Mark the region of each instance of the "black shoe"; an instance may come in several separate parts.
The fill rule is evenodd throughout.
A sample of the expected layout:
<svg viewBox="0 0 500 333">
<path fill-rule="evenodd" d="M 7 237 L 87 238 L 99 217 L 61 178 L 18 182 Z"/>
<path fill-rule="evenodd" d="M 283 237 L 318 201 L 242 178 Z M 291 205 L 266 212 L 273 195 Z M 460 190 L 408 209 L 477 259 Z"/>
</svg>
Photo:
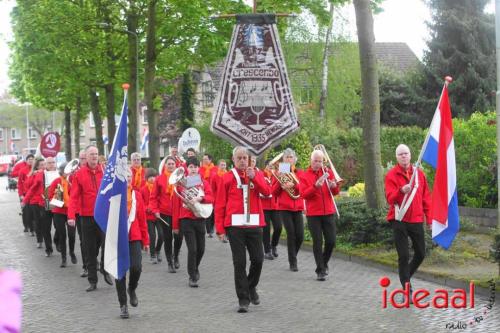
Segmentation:
<svg viewBox="0 0 500 333">
<path fill-rule="evenodd" d="M 51 257 L 53 252 L 52 250 L 46 250 L 46 252 L 45 256 L 47 257 Z"/>
<path fill-rule="evenodd" d="M 137 307 L 138 305 L 138 299 L 136 295 L 135 290 L 129 288 L 128 291 L 128 293 L 130 297 L 130 305 L 134 307 Z"/>
<path fill-rule="evenodd" d="M 72 264 L 77 264 L 77 258 L 75 254 L 74 253 L 70 253 L 71 260 Z"/>
<path fill-rule="evenodd" d="M 88 277 L 88 271 L 87 269 L 83 269 L 81 275 L 80 273 L 80 277 L 84 278 L 87 277 Z"/>
<path fill-rule="evenodd" d="M 274 257 L 278 257 L 278 254 L 277 247 L 272 247 L 272 254 Z"/>
<path fill-rule="evenodd" d="M 105 271 L 104 272 L 104 279 L 107 284 L 111 286 L 113 285 L 113 280 L 110 274 Z"/>
<path fill-rule="evenodd" d="M 35 237 L 35 233 L 33 231 L 31 232 L 30 233 L 31 237 Z"/>
<path fill-rule="evenodd" d="M 40 242 L 37 243 L 37 248 L 42 248 L 42 243 Z"/>
<path fill-rule="evenodd" d="M 270 253 L 272 252 L 267 252 L 266 254 L 265 252 L 264 259 L 270 260 L 274 260 L 274 258 L 272 254 Z"/>
<path fill-rule="evenodd" d="M 225 237 L 222 242 L 224 243 L 228 243 L 228 239 Z"/>
<path fill-rule="evenodd" d="M 290 269 L 292 272 L 296 272 L 298 271 L 298 267 L 296 263 L 291 263 L 290 265 Z"/>
<path fill-rule="evenodd" d="M 323 273 L 318 273 L 317 276 L 317 280 L 320 281 L 325 281 L 326 279 L 326 275 Z"/>
<path fill-rule="evenodd" d="M 120 317 L 123 319 L 128 319 L 129 317 L 128 309 L 127 305 L 122 305 L 120 308 Z"/>
<path fill-rule="evenodd" d="M 24 228 L 24 233 L 27 233 L 28 232 L 28 228 Z"/>
<path fill-rule="evenodd" d="M 63 268 L 67 266 L 67 263 L 66 258 L 62 258 L 62 262 L 61 263 L 60 268 Z"/>
<path fill-rule="evenodd" d="M 162 257 L 160 253 L 157 253 L 156 255 L 156 259 L 158 263 L 161 263 L 162 261 Z"/>
<path fill-rule="evenodd" d="M 151 256 L 150 259 L 151 264 L 157 264 L 158 262 L 156 257 L 155 256 Z"/>
<path fill-rule="evenodd" d="M 178 257 L 179 256 L 175 256 L 174 259 L 174 265 L 175 269 L 179 269 L 180 267 L 180 265 Z"/>
<path fill-rule="evenodd" d="M 169 263 L 168 266 L 168 272 L 171 273 L 176 273 L 176 271 L 173 265 L 171 264 L 173 263 Z"/>
<path fill-rule="evenodd" d="M 197 281 L 193 280 L 195 279 L 189 278 L 189 287 L 196 288 L 198 287 L 198 285 Z"/>
<path fill-rule="evenodd" d="M 208 237 L 211 238 L 213 238 L 213 233 L 209 233 Z"/>
<path fill-rule="evenodd" d="M 239 307 L 237 312 L 240 313 L 247 313 L 248 311 L 249 304 L 248 301 L 239 300 Z"/>
<path fill-rule="evenodd" d="M 260 303 L 260 299 L 258 294 L 255 288 L 251 288 L 253 289 L 250 289 L 249 294 L 250 298 L 250 302 L 255 305 L 261 304 Z"/>
<path fill-rule="evenodd" d="M 96 283 L 90 283 L 90 286 L 85 290 L 88 292 L 89 292 L 93 291 L 97 289 Z"/>
</svg>

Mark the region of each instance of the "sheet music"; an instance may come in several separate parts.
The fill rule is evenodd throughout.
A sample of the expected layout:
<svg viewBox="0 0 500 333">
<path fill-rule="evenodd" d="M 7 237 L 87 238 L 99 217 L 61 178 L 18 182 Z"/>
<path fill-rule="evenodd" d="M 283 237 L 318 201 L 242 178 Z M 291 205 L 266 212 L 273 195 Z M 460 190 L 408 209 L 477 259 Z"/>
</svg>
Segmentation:
<svg viewBox="0 0 500 333">
<path fill-rule="evenodd" d="M 49 187 L 52 182 L 59 177 L 59 172 L 57 171 L 44 171 L 45 175 L 45 188 Z"/>
</svg>

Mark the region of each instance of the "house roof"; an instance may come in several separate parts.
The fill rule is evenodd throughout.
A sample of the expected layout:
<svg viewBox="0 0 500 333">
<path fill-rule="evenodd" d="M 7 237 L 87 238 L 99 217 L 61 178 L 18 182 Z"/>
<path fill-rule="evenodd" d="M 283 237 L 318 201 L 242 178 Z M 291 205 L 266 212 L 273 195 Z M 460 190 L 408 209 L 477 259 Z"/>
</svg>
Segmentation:
<svg viewBox="0 0 500 333">
<path fill-rule="evenodd" d="M 379 64 L 397 72 L 406 72 L 413 69 L 418 65 L 419 61 L 417 57 L 409 47 L 406 43 L 398 42 L 376 42 L 374 46 L 376 57 Z"/>
</svg>

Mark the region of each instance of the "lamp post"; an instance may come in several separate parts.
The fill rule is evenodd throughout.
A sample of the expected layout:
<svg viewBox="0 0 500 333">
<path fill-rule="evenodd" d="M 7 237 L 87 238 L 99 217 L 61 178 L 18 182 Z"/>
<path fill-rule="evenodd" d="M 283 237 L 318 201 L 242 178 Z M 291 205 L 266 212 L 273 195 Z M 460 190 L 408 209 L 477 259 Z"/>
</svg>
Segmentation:
<svg viewBox="0 0 500 333">
<path fill-rule="evenodd" d="M 25 103 L 26 119 L 26 133 L 27 143 L 28 155 L 30 152 L 30 144 L 29 127 L 29 118 L 28 111 L 29 103 Z"/>
<path fill-rule="evenodd" d="M 137 125 L 136 134 L 136 143 L 137 149 L 140 149 L 140 131 L 139 126 L 140 122 L 139 113 L 140 113 L 139 108 L 139 41 L 137 33 L 129 30 L 120 28 L 116 28 L 109 24 L 105 22 L 100 22 L 102 23 L 98 23 L 98 26 L 111 28 L 113 30 L 129 34 L 135 37 L 136 45 L 135 51 L 136 67 L 136 80 L 135 84 L 136 90 L 136 121 Z"/>
</svg>

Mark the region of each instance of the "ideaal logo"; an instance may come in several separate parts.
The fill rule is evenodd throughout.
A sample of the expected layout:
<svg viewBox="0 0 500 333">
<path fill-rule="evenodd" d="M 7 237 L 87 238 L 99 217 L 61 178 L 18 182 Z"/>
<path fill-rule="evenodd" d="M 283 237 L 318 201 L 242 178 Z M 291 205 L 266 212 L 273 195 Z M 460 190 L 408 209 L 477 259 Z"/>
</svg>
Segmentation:
<svg viewBox="0 0 500 333">
<path fill-rule="evenodd" d="M 434 294 L 426 289 L 421 288 L 412 292 L 407 282 L 404 289 L 394 289 L 388 296 L 387 288 L 391 282 L 388 277 L 383 277 L 378 281 L 382 288 L 382 308 L 386 309 L 389 303 L 395 308 L 410 308 L 410 301 L 417 308 L 426 308 L 431 306 L 434 308 L 447 308 L 464 309 L 466 308 L 475 309 L 475 286 L 472 280 L 469 284 L 468 294 L 466 289 L 454 289 L 451 293 L 446 290 L 441 288 L 435 289 Z M 493 279 L 489 281 L 490 289 L 490 296 L 487 304 L 479 308 L 469 320 L 460 320 L 456 322 L 448 322 L 444 328 L 452 330 L 459 329 L 463 330 L 478 324 L 484 320 L 493 307 L 495 300 L 495 295 L 496 285 Z M 396 300 L 396 295 L 403 295 L 403 302 L 399 304 Z M 428 296 L 432 296 L 431 301 L 424 301 Z"/>
</svg>

